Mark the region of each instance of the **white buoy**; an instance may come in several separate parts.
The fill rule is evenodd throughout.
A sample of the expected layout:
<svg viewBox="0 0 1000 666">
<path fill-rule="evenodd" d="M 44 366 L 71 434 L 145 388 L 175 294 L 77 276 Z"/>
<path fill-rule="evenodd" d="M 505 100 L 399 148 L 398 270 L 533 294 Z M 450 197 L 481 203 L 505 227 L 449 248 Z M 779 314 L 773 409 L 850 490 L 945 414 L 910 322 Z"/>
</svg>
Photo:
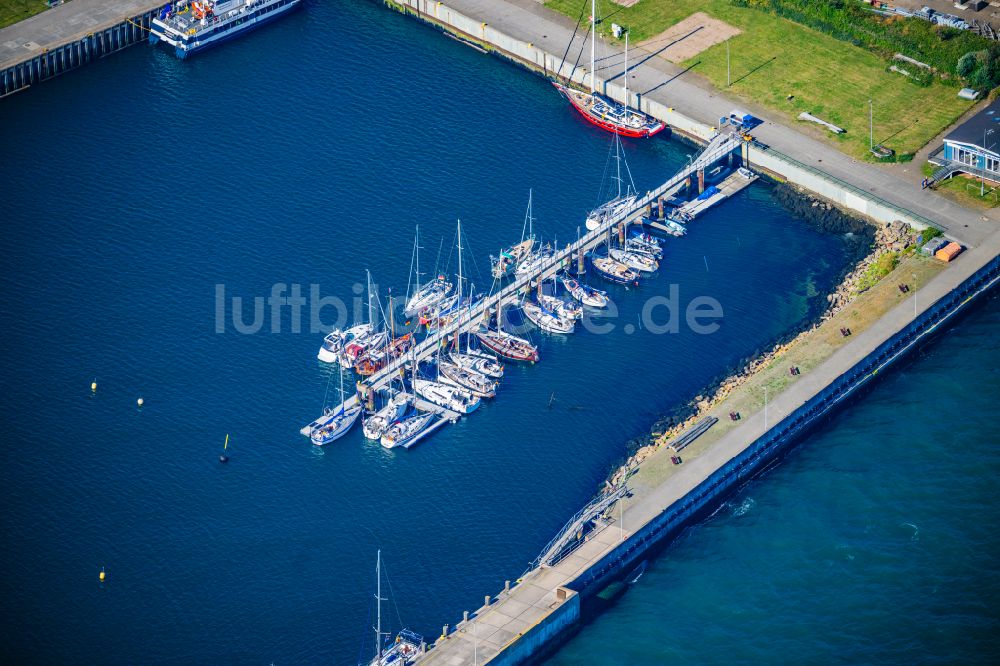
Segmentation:
<svg viewBox="0 0 1000 666">
<path fill-rule="evenodd" d="M 96 379 L 92 382 L 91 387 L 92 392 L 96 392 L 97 388 L 97 384 Z"/>
<path fill-rule="evenodd" d="M 99 574 L 99 579 L 102 584 L 105 580 L 106 576 L 103 566 Z"/>
<path fill-rule="evenodd" d="M 144 403 L 144 401 L 142 397 L 139 397 L 137 401 L 137 405 L 140 407 L 142 407 Z"/>
</svg>

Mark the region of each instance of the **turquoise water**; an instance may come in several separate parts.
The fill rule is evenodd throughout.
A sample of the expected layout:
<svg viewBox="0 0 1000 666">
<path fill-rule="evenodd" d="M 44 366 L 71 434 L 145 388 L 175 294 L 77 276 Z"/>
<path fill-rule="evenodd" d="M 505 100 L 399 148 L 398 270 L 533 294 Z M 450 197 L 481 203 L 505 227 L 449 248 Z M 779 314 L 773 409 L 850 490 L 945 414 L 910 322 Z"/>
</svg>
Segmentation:
<svg viewBox="0 0 1000 666">
<path fill-rule="evenodd" d="M 996 480 L 1000 467 L 995 405 L 1000 396 L 1000 375 L 995 337 L 1000 321 L 1000 299 L 995 296 L 909 362 L 886 376 L 861 400 L 833 418 L 776 467 L 741 490 L 712 519 L 689 530 L 652 563 L 644 575 L 613 608 L 598 617 L 550 661 L 554 664 L 765 663 L 996 663 L 1000 654 L 1000 575 Z"/>
<path fill-rule="evenodd" d="M 700 219 L 685 239 L 669 242 L 664 268 L 638 290 L 610 289 L 619 311 L 612 334 L 536 338 L 544 360 L 536 366 L 510 369 L 497 400 L 409 452 L 391 452 L 363 443 L 359 430 L 320 452 L 297 432 L 320 412 L 331 372 L 314 359 L 322 334 L 293 329 L 288 309 L 280 317 L 280 332 L 238 333 L 227 319 L 217 334 L 216 287 L 251 302 L 281 283 L 350 298 L 369 268 L 383 289 L 405 290 L 414 226 L 420 223 L 429 264 L 443 242 L 446 265 L 456 217 L 462 217 L 475 283 L 486 290 L 486 255 L 518 238 L 528 190 L 533 187 L 539 232 L 566 243 L 600 196 L 609 138 L 576 118 L 544 80 L 473 51 L 375 3 L 316 4 L 252 35 L 181 63 L 166 50 L 138 46 L 0 103 L 3 262 L 0 299 L 5 325 L 2 460 L 2 629 L 7 660 L 40 663 L 351 663 L 363 653 L 376 548 L 382 548 L 392 584 L 391 625 L 404 623 L 431 636 L 519 575 L 569 515 L 585 503 L 625 451 L 625 442 L 701 390 L 709 381 L 820 308 L 845 259 L 844 239 L 818 233 L 773 202 L 769 187 L 757 184 Z M 667 293 L 677 283 L 682 306 L 701 295 L 717 298 L 725 313 L 718 333 L 657 335 L 637 325 L 646 298 Z M 660 139 L 624 145 L 636 184 L 644 192 L 683 165 L 690 147 Z M 229 466 L 216 462 L 226 433 L 232 433 Z"/>
</svg>

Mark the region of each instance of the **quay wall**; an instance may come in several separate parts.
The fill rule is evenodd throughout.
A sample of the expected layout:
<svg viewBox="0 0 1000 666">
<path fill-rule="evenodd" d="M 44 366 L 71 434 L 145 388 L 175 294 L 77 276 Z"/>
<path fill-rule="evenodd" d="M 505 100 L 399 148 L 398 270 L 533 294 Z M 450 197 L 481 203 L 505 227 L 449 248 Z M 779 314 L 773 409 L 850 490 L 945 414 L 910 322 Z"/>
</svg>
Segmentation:
<svg viewBox="0 0 1000 666">
<path fill-rule="evenodd" d="M 136 43 L 146 41 L 151 21 L 166 4 L 163 2 L 150 3 L 149 8 L 134 15 L 116 19 L 103 26 L 69 38 L 60 45 L 42 50 L 16 63 L 5 65 L 0 72 L 0 99 L 36 84 L 53 78 L 83 65 L 121 50 Z"/>
<path fill-rule="evenodd" d="M 547 616 L 520 636 L 489 663 L 507 666 L 537 662 L 556 648 L 561 639 L 575 628 L 574 624 L 586 614 L 586 603 L 611 583 L 621 579 L 651 553 L 654 547 L 661 546 L 687 526 L 717 508 L 724 498 L 740 487 L 795 445 L 806 431 L 868 384 L 882 371 L 903 358 L 918 345 L 945 328 L 948 322 L 1000 282 L 1000 256 L 996 256 L 958 286 L 941 298 L 856 364 L 716 470 L 682 498 L 672 503 L 628 538 L 564 586 L 579 594 L 576 600 L 579 607 L 566 614 L 561 609 Z"/>
<path fill-rule="evenodd" d="M 592 74 L 582 67 L 572 64 L 534 44 L 517 39 L 480 20 L 467 16 L 437 0 L 382 0 L 385 4 L 401 12 L 412 15 L 481 50 L 495 54 L 538 73 L 589 87 Z M 940 223 L 906 209 L 756 142 L 751 142 L 743 151 L 744 161 L 781 181 L 791 182 L 843 207 L 882 223 L 900 220 L 920 229 L 932 226 L 947 230 Z M 669 130 L 701 143 L 707 142 L 716 132 L 717 128 L 694 119 L 654 99 L 629 91 L 629 104 L 667 124 Z M 624 86 L 595 77 L 595 87 L 611 98 L 621 102 L 625 101 Z"/>
<path fill-rule="evenodd" d="M 568 585 L 586 600 L 634 567 L 653 545 L 675 535 L 696 518 L 716 508 L 724 497 L 736 489 L 794 445 L 809 428 L 835 408 L 854 395 L 882 371 L 906 356 L 914 347 L 942 329 L 942 325 L 960 312 L 970 303 L 996 285 L 1000 278 L 1000 256 L 997 256 L 953 290 L 940 299 L 856 364 L 716 470 L 682 498 L 667 507 L 617 548 L 595 563 Z"/>
</svg>

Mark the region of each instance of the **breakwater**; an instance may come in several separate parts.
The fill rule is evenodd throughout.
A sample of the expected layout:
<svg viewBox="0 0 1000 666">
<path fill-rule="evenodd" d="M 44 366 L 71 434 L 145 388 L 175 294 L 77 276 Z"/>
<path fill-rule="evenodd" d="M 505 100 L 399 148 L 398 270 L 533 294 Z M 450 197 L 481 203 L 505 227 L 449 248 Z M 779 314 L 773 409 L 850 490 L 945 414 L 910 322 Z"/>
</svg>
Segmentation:
<svg viewBox="0 0 1000 666">
<path fill-rule="evenodd" d="M 838 351 L 801 384 L 785 392 L 774 402 L 774 422 L 765 421 L 759 436 L 751 433 L 761 425 L 756 419 L 732 432 L 662 485 L 642 493 L 631 508 L 615 521 L 616 506 L 608 510 L 595 530 L 553 565 L 539 567 L 527 573 L 514 588 L 505 589 L 494 602 L 487 598 L 485 605 L 450 632 L 448 628 L 422 662 L 466 663 L 472 634 L 477 656 L 497 664 L 529 663 L 550 650 L 576 623 L 567 619 L 585 613 L 586 603 L 639 565 L 651 552 L 684 527 L 713 510 L 725 497 L 794 445 L 802 435 L 838 406 L 843 405 L 875 378 L 945 326 L 1000 281 L 999 238 L 993 237 L 988 248 L 978 250 L 960 270 L 947 271 L 929 284 L 926 293 L 935 293 L 938 298 L 910 318 L 905 303 L 890 311 L 852 344 Z"/>
</svg>

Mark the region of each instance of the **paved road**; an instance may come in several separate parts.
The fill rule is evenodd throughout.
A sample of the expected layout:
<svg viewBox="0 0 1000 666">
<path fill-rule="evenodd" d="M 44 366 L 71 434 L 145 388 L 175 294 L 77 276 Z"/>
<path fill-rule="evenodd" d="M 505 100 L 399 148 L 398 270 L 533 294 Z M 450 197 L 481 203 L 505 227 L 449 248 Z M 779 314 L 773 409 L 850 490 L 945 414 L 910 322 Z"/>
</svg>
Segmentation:
<svg viewBox="0 0 1000 666">
<path fill-rule="evenodd" d="M 785 154 L 930 219 L 942 221 L 949 229 L 949 234 L 966 246 L 978 244 L 996 229 L 1000 211 L 983 212 L 963 207 L 931 191 L 921 189 L 919 165 L 890 169 L 860 162 L 842 153 L 838 149 L 788 125 L 766 110 L 720 92 L 705 80 L 641 49 L 634 49 L 630 54 L 630 70 L 629 89 L 656 100 L 694 119 L 712 125 L 735 108 L 745 109 L 767 122 L 752 133 L 761 140 Z M 546 8 L 535 0 L 447 0 L 446 4 L 469 17 L 478 19 L 511 36 L 537 45 L 558 57 L 562 56 L 573 33 L 574 25 L 571 19 Z M 599 52 L 607 55 L 597 64 L 598 76 L 620 82 L 624 61 L 617 44 L 599 46 Z M 567 60 L 574 61 L 584 38 L 581 30 Z M 580 65 L 589 66 L 589 50 L 585 49 Z"/>
<path fill-rule="evenodd" d="M 161 7 L 166 4 L 166 0 L 74 0 L 46 11 L 0 30 L 0 70 L 39 54 L 45 49 L 50 49 L 86 35 L 122 22 L 125 18 L 139 15 L 150 9 Z"/>
</svg>

